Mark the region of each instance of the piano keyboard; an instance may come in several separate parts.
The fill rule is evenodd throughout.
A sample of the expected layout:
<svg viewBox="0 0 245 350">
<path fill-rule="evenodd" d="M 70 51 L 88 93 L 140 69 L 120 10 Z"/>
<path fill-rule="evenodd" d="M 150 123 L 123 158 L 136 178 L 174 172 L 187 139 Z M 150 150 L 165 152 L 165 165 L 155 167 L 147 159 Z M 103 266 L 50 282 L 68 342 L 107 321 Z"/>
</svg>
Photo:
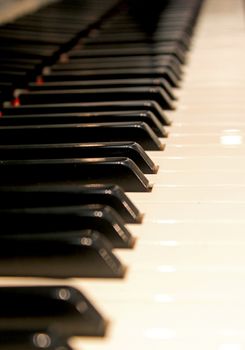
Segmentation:
<svg viewBox="0 0 245 350">
<path fill-rule="evenodd" d="M 128 43 L 118 58 L 117 42 L 110 50 L 111 59 L 96 59 L 97 54 L 104 56 L 106 51 L 100 41 L 114 41 L 109 25 L 125 30 L 125 18 L 119 14 L 106 19 L 102 32 L 93 29 L 93 37 L 82 46 L 61 55 L 60 63 L 53 62 L 35 82 L 27 83 L 15 91 L 11 106 L 9 102 L 3 103 L 1 123 L 1 194 L 5 204 L 0 204 L 0 214 L 3 228 L 0 271 L 1 276 L 1 286 L 39 286 L 13 294 L 13 290 L 1 288 L 2 299 L 1 331 L 8 347 L 2 342 L 3 349 L 86 349 L 90 350 L 119 349 L 176 349 L 243 350 L 245 345 L 243 306 L 244 283 L 243 232 L 244 224 L 243 109 L 244 15 L 242 1 L 223 1 L 205 0 L 196 29 L 180 89 L 176 89 L 181 68 L 175 56 L 171 62 L 174 72 L 166 68 L 169 62 L 165 51 L 162 88 L 150 74 L 159 74 L 156 68 L 136 68 L 145 64 L 149 51 L 141 45 Z M 27 305 L 41 317 L 32 324 L 27 320 L 16 330 L 9 314 L 29 314 Z M 89 145 L 86 149 L 68 118 L 79 124 L 83 136 Z M 60 252 L 61 259 L 45 260 L 44 252 Z M 104 184 L 94 188 L 94 197 L 89 196 L 89 187 L 83 184 L 96 183 L 100 179 Z M 98 129 L 88 128 L 84 119 L 88 113 Z M 116 177 L 127 193 L 108 184 Z M 93 250 L 96 244 L 103 249 L 99 259 Z M 108 147 L 113 157 L 104 165 L 99 159 L 108 158 Z M 134 60 L 123 59 L 123 55 L 136 55 L 135 51 L 140 53 Z M 88 169 L 99 169 L 100 174 L 87 175 Z M 78 154 L 91 161 L 73 161 Z M 14 258 L 19 252 L 23 252 L 20 265 Z M 81 243 L 80 255 L 75 249 L 78 237 Z M 111 125 L 117 116 L 119 132 Z M 44 181 L 41 193 L 34 183 Z M 102 147 L 107 137 L 111 137 L 110 146 Z M 79 94 L 83 93 L 86 103 L 79 103 Z M 135 136 L 139 144 L 136 148 L 130 136 Z M 10 313 L 5 305 L 12 301 L 13 307 Z M 110 239 L 113 249 L 105 242 L 105 236 Z M 4 90 L 4 96 L 11 96 L 11 90 Z M 71 149 L 74 136 L 78 146 Z M 45 161 L 29 161 L 37 156 Z M 46 330 L 44 314 L 50 325 Z M 74 245 L 67 238 L 68 229 Z M 102 133 L 105 138 L 98 140 L 98 133 Z M 23 275 L 48 278 L 17 277 Z M 99 91 L 93 102 L 94 89 Z M 98 127 L 98 119 L 106 116 Z M 71 182 L 76 185 L 70 194 Z M 49 313 L 42 311 L 49 304 Z M 11 253 L 10 248 L 13 242 L 15 251 Z M 62 151 L 67 161 L 62 163 Z M 44 118 L 45 124 L 36 128 Z M 114 100 L 106 104 L 108 96 Z M 70 183 L 63 183 L 70 175 Z M 142 128 L 142 119 L 148 124 Z M 73 303 L 74 309 L 65 309 Z M 18 344 L 14 344 L 14 339 L 20 339 Z M 43 234 L 47 223 L 47 232 Z"/>
</svg>

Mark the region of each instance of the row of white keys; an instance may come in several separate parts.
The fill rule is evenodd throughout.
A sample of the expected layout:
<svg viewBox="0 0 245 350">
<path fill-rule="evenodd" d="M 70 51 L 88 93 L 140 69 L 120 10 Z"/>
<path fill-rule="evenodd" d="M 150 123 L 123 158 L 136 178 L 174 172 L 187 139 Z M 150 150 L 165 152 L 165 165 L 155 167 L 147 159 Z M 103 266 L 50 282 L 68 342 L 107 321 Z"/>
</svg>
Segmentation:
<svg viewBox="0 0 245 350">
<path fill-rule="evenodd" d="M 117 251 L 119 255 L 129 268 L 127 279 L 115 281 L 74 281 L 75 285 L 84 289 L 102 308 L 111 320 L 111 329 L 105 340 L 74 339 L 74 347 L 92 350 L 103 349 L 192 350 L 197 349 L 214 350 L 245 350 L 245 315 L 242 311 L 244 302 L 245 280 L 245 171 L 243 139 L 245 135 L 245 108 L 243 88 L 245 68 L 243 68 L 245 43 L 245 33 L 242 20 L 242 1 L 226 1 L 208 0 L 205 5 L 203 14 L 199 24 L 177 112 L 172 113 L 173 124 L 170 128 L 170 135 L 164 152 L 151 152 L 150 155 L 160 167 L 159 173 L 148 177 L 155 183 L 152 194 L 134 193 L 129 195 L 142 211 L 146 213 L 143 225 L 129 227 L 138 239 L 136 247 L 133 251 Z"/>
</svg>

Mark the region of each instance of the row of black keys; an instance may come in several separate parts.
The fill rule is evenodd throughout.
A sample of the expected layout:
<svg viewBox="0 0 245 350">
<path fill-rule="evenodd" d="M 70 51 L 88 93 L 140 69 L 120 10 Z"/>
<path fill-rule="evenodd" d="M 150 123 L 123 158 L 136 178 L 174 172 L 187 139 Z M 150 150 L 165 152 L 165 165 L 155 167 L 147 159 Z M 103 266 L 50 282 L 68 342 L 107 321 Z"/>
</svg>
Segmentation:
<svg viewBox="0 0 245 350">
<path fill-rule="evenodd" d="M 174 5 L 162 18 L 158 30 L 154 36 L 148 34 L 141 31 L 138 24 L 128 17 L 125 22 L 123 17 L 115 16 L 110 20 L 103 22 L 100 26 L 100 35 L 96 37 L 92 32 L 88 39 L 82 38 L 78 43 L 75 50 L 71 50 L 68 54 L 62 56 L 62 61 L 69 59 L 69 65 L 57 64 L 53 66 L 52 73 L 45 74 L 45 81 L 84 80 L 92 79 L 139 78 L 164 77 L 174 86 L 178 85 L 178 78 L 181 73 L 179 62 L 183 63 L 186 49 L 188 49 L 193 23 L 198 6 L 192 2 L 187 5 L 178 4 L 177 13 Z M 88 29 L 92 19 L 98 21 L 103 12 L 104 2 L 102 7 L 98 2 L 84 2 L 88 11 L 78 10 L 78 2 L 73 0 L 68 8 L 66 2 L 50 6 L 43 10 L 0 28 L 0 35 L 2 44 L 0 64 L 1 74 L 0 88 L 3 92 L 14 86 L 22 86 L 42 68 L 44 64 L 54 61 L 60 53 L 67 50 L 67 43 L 71 43 L 70 34 L 75 40 Z M 73 21 L 68 20 L 72 17 L 67 13 L 67 9 L 71 10 Z M 112 6 L 113 2 L 108 0 L 106 8 Z M 78 26 L 84 24 L 83 30 L 78 31 Z M 193 13 L 193 5 L 197 7 Z M 90 11 L 94 16 L 89 16 Z M 75 74 L 70 71 L 76 70 Z"/>
<path fill-rule="evenodd" d="M 92 28 L 94 24 L 103 19 L 107 12 L 116 5 L 117 0 L 104 0 L 103 2 L 96 0 L 85 0 L 81 1 L 76 0 L 62 1 L 52 3 L 36 12 L 24 16 L 11 23 L 4 24 L 0 28 L 0 49 L 1 53 L 0 60 L 0 101 L 10 97 L 16 87 L 23 87 L 40 72 L 45 64 L 51 64 L 55 62 L 63 51 L 66 51 L 75 44 L 80 37 L 86 35 L 88 31 Z"/>
<path fill-rule="evenodd" d="M 3 230 L 0 235 L 0 276 L 72 277 L 123 278 L 127 269 L 114 255 L 114 248 L 133 248 L 136 241 L 126 227 L 127 223 L 140 223 L 143 216 L 126 196 L 123 191 L 150 191 L 152 187 L 144 174 L 157 173 L 157 167 L 146 154 L 144 150 L 160 150 L 164 148 L 160 137 L 168 137 L 163 126 L 171 124 L 163 111 L 174 108 L 175 98 L 171 88 L 178 86 L 182 75 L 182 68 L 200 3 L 196 0 L 184 4 L 179 0 L 172 0 L 159 19 L 158 30 L 154 33 L 142 30 L 142 18 L 137 23 L 130 15 L 130 4 L 120 4 L 111 16 L 92 26 L 86 37 L 87 21 L 82 31 L 77 30 L 78 21 L 70 21 L 71 13 L 67 17 L 63 31 L 73 35 L 65 44 L 57 42 L 68 7 L 65 2 L 51 6 L 48 11 L 42 10 L 15 22 L 0 30 L 0 37 L 13 44 L 3 48 L 1 81 L 5 97 L 10 95 L 14 86 L 20 88 L 14 95 L 11 102 L 4 103 L 1 110 L 0 129 L 0 193 L 1 197 L 0 214 Z M 3 302 L 0 318 L 0 348 L 24 350 L 40 348 L 53 349 L 68 349 L 67 340 L 71 335 L 90 336 L 101 336 L 105 334 L 107 323 L 80 291 L 65 286 L 0 288 L 0 298 Z M 72 14 L 78 8 L 76 0 L 70 8 Z M 29 78 L 40 73 L 35 82 L 28 83 Z M 101 8 L 92 20 L 101 17 Z M 38 33 L 36 43 L 31 32 Z M 7 301 L 11 301 L 12 306 L 7 308 Z M 76 42 L 76 47 L 66 50 Z M 60 60 L 54 63 L 58 53 Z M 54 14 L 58 7 L 60 15 Z M 149 11 L 149 22 L 153 19 Z M 55 25 L 50 18 L 56 18 Z M 108 8 L 113 4 L 109 1 Z"/>
<path fill-rule="evenodd" d="M 73 335 L 104 335 L 106 326 L 106 321 L 79 291 L 66 287 L 24 288 L 1 288 L 1 317 L 0 348 L 24 350 L 41 348 L 50 349 L 70 349 L 66 339 Z M 101 241 L 101 236 L 94 229 L 80 229 L 69 232 L 69 243 L 65 244 L 67 232 L 63 235 L 57 230 L 54 237 L 53 246 L 50 240 L 51 235 L 47 236 L 48 240 L 49 252 L 46 245 L 41 249 L 42 243 L 38 241 L 38 234 L 29 236 L 34 238 L 33 247 L 30 239 L 21 241 L 18 249 L 13 248 L 13 241 L 8 239 L 11 230 L 7 216 L 2 212 L 5 222 L 2 226 L 6 228 L 5 232 L 7 241 L 2 241 L 4 247 L 1 253 L 6 270 L 0 274 L 15 275 L 30 275 L 45 274 L 56 277 L 60 274 L 64 277 L 101 274 L 122 276 L 125 269 L 113 256 L 111 261 L 100 265 L 106 259 L 99 256 L 99 249 L 103 249 L 105 254 L 112 255 L 111 248 Z M 98 222 L 94 220 L 94 214 L 101 213 L 99 220 L 106 235 L 109 227 L 109 238 L 114 239 L 115 244 L 132 245 L 133 241 L 129 233 L 125 231 L 125 243 L 111 225 L 111 220 L 119 221 L 121 230 L 125 230 L 121 217 L 127 222 L 136 222 L 141 221 L 140 213 L 117 186 L 104 185 L 88 186 L 54 186 L 43 187 L 1 187 L 1 209 L 5 210 L 14 206 L 20 209 L 50 206 L 62 211 L 62 206 L 77 206 L 77 219 L 89 227 L 98 227 Z M 11 69 L 20 71 L 20 80 L 12 80 L 19 76 L 13 71 L 9 74 L 1 75 L 3 81 L 1 87 L 9 87 L 4 96 L 8 96 L 16 85 L 22 86 L 25 82 L 22 77 L 28 78 L 32 74 L 36 74 L 42 65 L 52 59 L 49 52 L 46 60 L 32 58 L 32 51 L 35 57 L 37 53 L 36 47 L 29 47 L 29 52 L 20 57 L 21 46 L 15 46 L 15 39 L 12 38 L 13 45 L 12 52 L 19 54 L 16 58 L 11 52 L 0 58 L 2 70 Z M 74 37 L 75 31 L 80 33 L 82 23 L 80 15 L 76 25 L 74 20 L 65 22 L 61 18 L 57 21 L 51 21 L 47 33 L 47 11 L 43 10 L 45 14 L 45 22 L 41 21 L 40 15 L 35 19 L 36 14 L 21 19 L 7 26 L 15 30 L 15 35 L 20 36 L 20 28 L 23 24 L 25 35 L 29 27 L 28 41 L 32 42 L 32 38 L 36 39 L 35 26 L 37 28 L 39 40 L 50 40 L 50 27 L 52 23 L 52 32 L 57 32 L 62 41 L 69 32 Z M 50 275 L 50 261 L 55 251 L 62 258 L 54 264 L 53 271 Z M 138 147 L 132 144 L 132 153 L 138 158 Z M 82 209 L 87 204 L 91 204 L 87 209 L 87 217 Z M 5 157 L 3 153 L 0 159 L 11 159 L 10 154 Z M 9 45 L 9 33 L 5 32 L 0 34 L 6 36 Z M 18 159 L 25 158 L 24 154 L 13 156 Z M 121 151 L 116 143 L 114 152 Z M 63 2 L 65 12 L 70 8 Z M 5 124 L 5 117 L 2 125 L 9 125 L 10 120 Z M 43 261 L 45 254 L 48 265 Z M 70 214 L 73 221 L 75 212 Z M 102 146 L 100 156 L 104 156 Z M 40 28 L 43 33 L 40 39 Z M 18 221 L 15 228 L 19 227 Z M 3 132 L 3 138 L 7 134 Z M 92 151 L 96 149 L 86 148 Z M 94 203 L 100 203 L 97 207 Z M 82 217 L 78 217 L 82 211 Z"/>
</svg>

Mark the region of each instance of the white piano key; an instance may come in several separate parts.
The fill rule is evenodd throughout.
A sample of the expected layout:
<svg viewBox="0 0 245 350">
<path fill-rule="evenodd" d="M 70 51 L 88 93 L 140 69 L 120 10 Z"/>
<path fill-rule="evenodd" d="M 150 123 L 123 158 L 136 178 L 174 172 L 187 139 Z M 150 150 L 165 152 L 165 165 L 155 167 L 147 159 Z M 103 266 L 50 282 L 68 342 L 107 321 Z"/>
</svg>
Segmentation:
<svg viewBox="0 0 245 350">
<path fill-rule="evenodd" d="M 234 120 L 234 123 L 240 123 L 244 121 L 244 116 L 245 108 L 241 107 L 234 108 L 234 104 L 229 110 L 227 108 L 222 110 L 213 109 L 207 110 L 203 107 L 195 108 L 191 108 L 187 109 L 184 105 L 175 116 L 174 119 L 178 123 L 184 120 L 189 123 L 194 122 L 204 122 L 208 120 L 212 120 L 221 123 L 223 122 L 226 123 L 229 121 Z M 168 113 L 170 119 L 173 120 L 172 113 Z"/>
<path fill-rule="evenodd" d="M 244 212 L 245 208 L 245 204 L 241 203 L 203 203 L 199 202 L 193 203 L 167 203 L 161 202 L 161 198 L 156 195 L 155 200 L 145 201 L 144 200 L 137 202 L 141 206 L 141 210 L 146 213 L 144 218 L 144 222 L 152 221 L 155 222 L 163 222 L 171 220 L 175 222 L 222 222 L 226 223 L 237 221 L 243 223 L 245 220 Z"/>
<path fill-rule="evenodd" d="M 210 134 L 216 133 L 214 134 L 220 133 L 218 134 L 230 132 L 231 133 L 239 133 L 244 134 L 245 132 L 245 122 L 236 123 L 229 121 L 220 123 L 218 122 L 205 121 L 201 122 L 196 121 L 191 123 L 183 122 L 175 123 L 175 122 L 170 126 L 166 128 L 171 134 L 172 135 L 176 133 L 180 134 L 181 133 L 194 134 L 198 133 L 205 134 Z"/>
<path fill-rule="evenodd" d="M 175 241 L 185 244 L 185 243 L 202 242 L 206 244 L 211 244 L 213 241 L 217 246 L 217 242 L 224 245 L 229 244 L 236 244 L 239 242 L 243 243 L 245 239 L 244 230 L 245 232 L 245 224 L 239 221 L 237 222 L 204 222 L 200 223 L 195 221 L 189 222 L 177 222 L 174 220 L 169 220 L 163 221 L 161 222 L 146 222 L 142 225 L 128 225 L 128 227 L 134 234 L 134 235 L 140 239 L 137 243 L 138 245 L 141 240 L 159 243 L 166 241 L 168 242 Z"/>
<path fill-rule="evenodd" d="M 115 302 L 115 313 L 120 314 L 122 319 L 115 320 L 111 333 L 114 333 L 115 337 L 109 335 L 104 341 L 100 342 L 100 349 L 123 349 L 127 348 L 154 349 L 165 349 L 176 350 L 184 347 L 192 350 L 196 349 L 237 350 L 241 350 L 244 342 L 244 331 L 241 325 L 244 321 L 244 315 L 240 311 L 238 306 L 233 305 L 233 308 L 227 308 L 225 303 L 217 305 L 211 303 L 191 305 L 187 303 L 175 309 L 171 306 L 165 304 L 155 306 L 146 304 L 142 305 L 126 303 L 119 305 Z M 85 343 L 87 349 L 97 349 L 96 344 L 90 344 L 89 341 Z M 229 345 L 234 344 L 241 345 L 241 347 L 232 348 L 224 347 Z M 208 318 L 210 307 L 212 310 L 212 318 Z M 79 345 L 83 345 L 82 340 Z M 144 311 L 141 310 L 143 305 Z M 76 344 L 76 339 L 73 344 Z"/>
<path fill-rule="evenodd" d="M 212 171 L 212 172 L 208 169 L 205 171 L 200 171 L 196 170 L 190 171 L 186 170 L 180 171 L 169 171 L 160 169 L 157 175 L 147 175 L 151 183 L 157 184 L 157 186 L 161 186 L 161 182 L 165 185 L 188 186 L 209 186 L 210 184 L 214 185 L 218 187 L 221 186 L 232 185 L 236 187 L 244 186 L 244 180 L 245 172 L 234 169 L 230 169 L 230 171 L 223 172 L 222 170 L 218 171 Z"/>
<path fill-rule="evenodd" d="M 173 133 L 167 138 L 163 140 L 165 144 L 176 144 L 183 145 L 187 144 L 192 145 L 198 144 L 203 145 L 216 145 L 221 147 L 226 146 L 238 146 L 244 150 L 245 149 L 244 140 L 245 134 L 239 133 L 217 133 L 209 134 L 199 133 L 201 134 L 195 133 L 196 134 L 190 133 Z"/>
<path fill-rule="evenodd" d="M 223 187 L 219 186 L 209 186 L 211 185 L 203 186 L 179 186 L 175 185 L 171 186 L 163 185 L 159 186 L 155 185 L 152 196 L 146 196 L 142 193 L 128 193 L 128 197 L 129 197 L 134 201 L 140 204 L 143 200 L 144 201 L 151 203 L 155 200 L 154 192 L 157 192 L 158 203 L 183 203 L 183 205 L 186 203 L 191 203 L 195 204 L 198 203 L 205 204 L 203 203 L 228 204 L 245 204 L 245 186 L 235 186 L 237 187 L 227 186 Z"/>
<path fill-rule="evenodd" d="M 234 156 L 230 155 L 225 155 L 221 156 L 213 154 L 208 155 L 190 156 L 185 155 L 179 156 L 168 156 L 158 155 L 156 152 L 154 156 L 151 156 L 155 163 L 159 165 L 160 169 L 164 169 L 172 171 L 182 171 L 186 169 L 193 171 L 193 170 L 206 171 L 208 170 L 213 171 L 228 171 L 231 169 L 236 169 L 237 171 L 241 171 L 245 170 L 245 156 L 238 156 L 233 152 Z"/>
<path fill-rule="evenodd" d="M 183 156 L 181 157 L 190 156 L 196 156 L 194 157 L 201 156 L 199 157 L 206 156 L 210 156 L 208 155 L 215 156 L 244 156 L 244 150 L 238 145 L 229 146 L 212 145 L 205 144 L 201 145 L 189 145 L 171 144 L 169 143 L 166 148 L 165 148 L 163 157 L 166 156 L 166 157 L 173 156 Z M 161 153 L 157 152 L 153 153 L 148 153 L 153 156 L 153 160 L 155 156 L 159 157 Z"/>
</svg>

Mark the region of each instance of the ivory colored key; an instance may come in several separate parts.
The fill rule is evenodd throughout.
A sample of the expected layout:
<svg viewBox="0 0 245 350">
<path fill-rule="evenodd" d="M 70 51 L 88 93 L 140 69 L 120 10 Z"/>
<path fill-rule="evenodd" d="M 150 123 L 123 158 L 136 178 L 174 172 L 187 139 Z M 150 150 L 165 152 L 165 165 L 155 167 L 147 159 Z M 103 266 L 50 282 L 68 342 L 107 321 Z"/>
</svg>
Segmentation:
<svg viewBox="0 0 245 350">
<path fill-rule="evenodd" d="M 157 349 L 177 350 L 182 349 L 243 350 L 245 341 L 243 306 L 245 286 L 244 282 L 245 268 L 244 247 L 245 243 L 244 194 L 244 170 L 245 172 L 243 133 L 243 88 L 245 35 L 242 4 L 238 2 L 208 0 L 205 4 L 194 42 L 177 112 L 169 113 L 174 123 L 169 129 L 169 140 L 163 153 L 149 152 L 155 162 L 160 165 L 159 174 L 148 177 L 155 183 L 151 196 L 131 193 L 130 197 L 145 213 L 144 225 L 130 228 L 138 238 L 134 253 L 124 252 L 118 255 L 130 266 L 128 273 L 126 284 L 100 284 L 75 281 L 95 297 L 104 301 L 103 307 L 109 310 L 113 323 L 110 336 L 103 341 L 95 342 L 89 338 L 85 343 L 88 350 L 121 349 Z M 73 345 L 79 349 L 80 339 L 74 338 Z M 224 86 L 221 90 L 216 87 Z"/>
</svg>

